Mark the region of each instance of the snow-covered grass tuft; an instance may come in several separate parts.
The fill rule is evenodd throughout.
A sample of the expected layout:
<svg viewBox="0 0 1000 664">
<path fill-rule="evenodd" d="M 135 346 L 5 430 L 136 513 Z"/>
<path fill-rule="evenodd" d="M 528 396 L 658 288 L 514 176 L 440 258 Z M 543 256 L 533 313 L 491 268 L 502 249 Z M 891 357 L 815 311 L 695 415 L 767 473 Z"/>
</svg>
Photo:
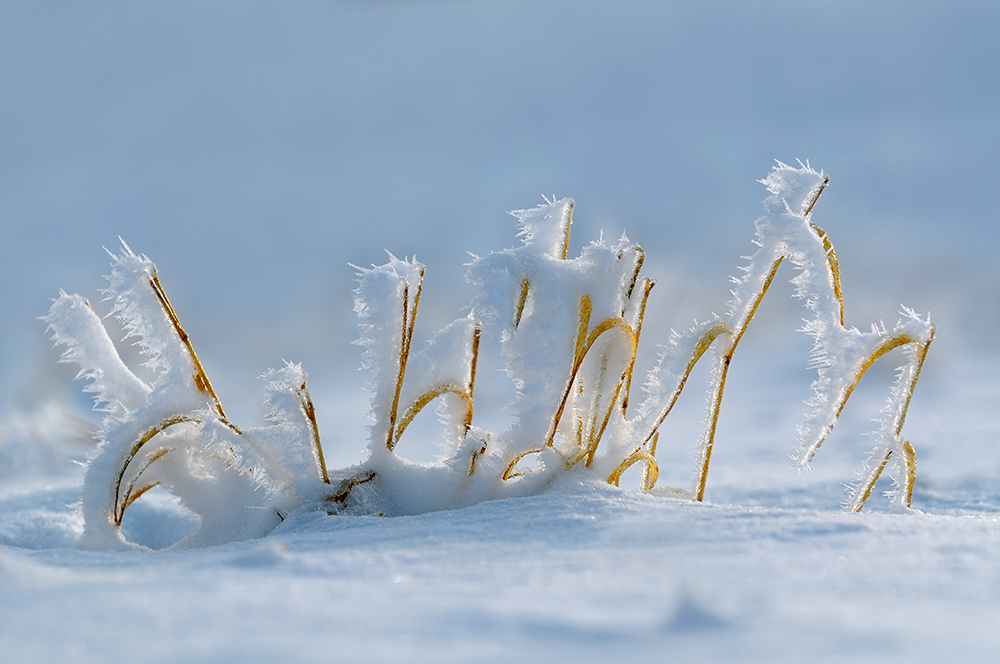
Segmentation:
<svg viewBox="0 0 1000 664">
<path fill-rule="evenodd" d="M 873 326 L 868 333 L 845 325 L 839 263 L 828 235 L 810 217 L 829 179 L 806 164 L 795 167 L 779 163 L 762 182 L 770 193 L 756 227 L 757 251 L 741 269 L 727 312 L 670 337 L 645 381 L 643 402 L 630 410 L 634 368 L 652 281 L 639 277 L 646 254 L 625 236 L 612 243 L 599 238 L 575 257 L 567 256 L 574 204 L 568 197 L 516 212 L 520 245 L 472 259 L 466 278 L 478 290 L 469 314 L 442 328 L 422 349 L 412 347 L 426 267 L 391 255 L 387 263 L 359 271 L 355 301 L 363 366 L 372 374 L 369 457 L 354 468 L 327 469 L 315 412 L 302 367 L 291 363 L 263 374 L 269 426 L 245 429 L 230 421 L 149 259 L 124 245 L 113 260 L 107 295 L 122 326 L 135 339 L 155 379 L 148 385 L 126 366 L 97 316 L 82 297 L 61 292 L 45 318 L 55 343 L 64 347 L 62 361 L 75 363 L 104 416 L 97 449 L 88 462 L 82 499 L 84 546 L 96 548 L 200 547 L 266 535 L 295 511 L 307 505 L 331 514 L 386 515 L 416 514 L 534 493 L 566 473 L 590 474 L 615 485 L 632 466 L 642 471 L 640 486 L 651 493 L 703 500 L 729 365 L 780 265 L 786 260 L 796 268 L 795 294 L 812 314 L 803 329 L 815 339 L 809 366 L 818 370 L 809 412 L 801 428 L 797 464 L 807 466 L 825 441 L 862 376 L 880 357 L 898 346 L 908 350 L 876 432 L 876 444 L 850 493 L 848 508 L 860 511 L 886 467 L 896 483 L 891 505 L 908 510 L 915 479 L 915 450 L 900 434 L 935 326 L 905 307 L 896 327 Z M 660 427 L 677 402 L 697 362 L 708 353 L 714 358 L 706 420 L 697 452 L 694 483 L 686 489 L 658 485 Z M 510 428 L 489 432 L 474 422 L 474 390 L 481 342 L 498 346 L 515 389 Z M 413 419 L 430 403 L 438 403 L 447 453 L 434 464 L 406 460 L 406 432 Z M 174 543 L 129 525 L 125 510 L 154 488 Z"/>
</svg>

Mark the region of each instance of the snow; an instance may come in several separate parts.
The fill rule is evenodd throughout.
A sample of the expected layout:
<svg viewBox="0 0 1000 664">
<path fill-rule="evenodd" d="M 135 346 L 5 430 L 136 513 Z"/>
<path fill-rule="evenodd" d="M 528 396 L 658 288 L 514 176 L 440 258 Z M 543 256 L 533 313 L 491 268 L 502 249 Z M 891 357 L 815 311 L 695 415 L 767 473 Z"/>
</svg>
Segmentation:
<svg viewBox="0 0 1000 664">
<path fill-rule="evenodd" d="M 13 1 L 0 8 L 0 343 L 0 645 L 12 661 L 303 661 L 327 658 L 363 661 L 593 661 L 678 658 L 706 661 L 990 661 L 997 652 L 1000 362 L 994 337 L 1000 318 L 992 176 L 997 170 L 997 7 L 974 1 L 900 9 L 896 4 L 574 3 L 549 0 L 527 3 L 307 3 L 291 6 L 184 3 L 66 7 Z M 775 159 L 810 158 L 832 177 L 811 219 L 831 235 L 841 262 L 847 328 L 891 335 L 896 321 L 918 333 L 930 311 L 937 330 L 902 432 L 917 452 L 912 512 L 891 514 L 882 480 L 862 514 L 843 511 L 844 489 L 884 433 L 866 437 L 898 378 L 892 369 L 909 361 L 902 348 L 872 366 L 808 471 L 798 473 L 790 459 L 823 355 L 812 359 L 793 267 L 783 264 L 731 364 L 704 504 L 638 491 L 640 464 L 625 472 L 619 489 L 580 465 L 523 494 L 497 498 L 469 486 L 427 497 L 420 489 L 457 473 L 445 464 L 419 478 L 416 460 L 471 456 L 487 433 L 502 437 L 517 420 L 502 407 L 518 398 L 496 347 L 521 284 L 511 277 L 494 322 L 466 317 L 477 290 L 463 281 L 469 257 L 511 245 L 513 223 L 503 212 L 572 194 L 576 202 L 568 260 L 585 254 L 592 239 L 628 237 L 647 251 L 642 273 L 656 279 L 640 339 L 630 418 L 644 413 L 639 390 L 670 330 L 730 318 L 727 278 L 748 254 L 764 191 L 756 182 Z M 203 479 L 231 477 L 237 502 L 184 508 L 161 484 L 130 506 L 122 522 L 123 538 L 159 550 L 253 504 L 298 497 L 259 532 L 225 532 L 234 542 L 175 551 L 83 549 L 83 469 L 104 413 L 127 419 L 149 393 L 191 374 L 150 368 L 97 295 L 119 235 L 152 258 L 230 420 L 250 435 L 235 437 L 203 393 L 184 384 L 148 411 L 184 400 L 206 423 L 174 426 L 179 437 L 206 436 L 221 450 L 246 441 L 236 467 L 179 454 L 164 480 L 200 463 Z M 465 360 L 432 335 L 456 320 L 455 338 L 484 323 L 471 436 L 460 442 L 461 404 L 449 404 L 446 430 L 428 408 L 413 420 L 384 469 L 397 462 L 396 503 L 329 515 L 318 503 L 320 467 L 310 440 L 304 400 L 311 394 L 329 469 L 352 469 L 370 457 L 370 399 L 356 338 L 351 264 L 384 263 L 384 249 L 427 264 L 409 380 L 429 375 L 417 356 L 455 359 L 445 377 L 460 376 Z M 710 367 L 699 365 L 659 438 L 660 485 L 687 486 L 702 427 Z M 53 299 L 80 313 L 63 332 L 38 321 Z M 237 480 L 263 454 L 289 474 Z M 166 347 L 160 361 L 187 366 L 184 352 Z M 52 349 L 52 333 L 89 341 Z M 90 296 L 93 314 L 60 287 Z M 210 495 L 200 487 L 172 487 L 181 494 Z M 143 257 L 114 249 L 139 269 Z"/>
<path fill-rule="evenodd" d="M 133 652 L 147 661 L 170 661 L 180 653 L 196 662 L 235 656 L 247 661 L 306 660 L 335 655 L 362 661 L 577 660 L 674 656 L 707 660 L 836 661 L 855 656 L 871 661 L 944 658 L 987 659 L 995 646 L 998 520 L 994 515 L 934 516 L 853 515 L 835 511 L 707 505 L 660 499 L 570 477 L 541 496 L 488 502 L 461 510 L 390 519 L 301 513 L 268 538 L 208 549 L 164 554 L 92 553 L 56 548 L 33 551 L 5 548 L 0 576 L 6 600 L 2 608 L 5 644 L 17 646 L 21 661 L 99 661 Z"/>
</svg>

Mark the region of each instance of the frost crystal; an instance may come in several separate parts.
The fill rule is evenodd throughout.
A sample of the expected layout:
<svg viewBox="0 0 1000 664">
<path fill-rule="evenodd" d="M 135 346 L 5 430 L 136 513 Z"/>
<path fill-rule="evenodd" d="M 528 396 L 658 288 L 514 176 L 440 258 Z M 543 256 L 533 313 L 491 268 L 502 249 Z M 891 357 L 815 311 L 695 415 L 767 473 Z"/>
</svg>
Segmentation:
<svg viewBox="0 0 1000 664">
<path fill-rule="evenodd" d="M 478 289 L 470 314 L 441 329 L 422 350 L 411 348 L 425 270 L 423 264 L 390 256 L 387 264 L 360 270 L 354 308 L 359 316 L 363 366 L 372 374 L 370 458 L 353 468 L 331 471 L 326 466 L 304 370 L 293 363 L 263 375 L 270 426 L 244 430 L 229 421 L 159 281 L 153 262 L 122 245 L 122 255 L 114 255 L 107 293 L 115 314 L 137 343 L 156 379 L 149 386 L 125 366 L 97 316 L 82 297 L 61 293 L 45 318 L 65 361 L 76 363 L 104 416 L 99 445 L 88 466 L 82 503 L 86 526 L 82 544 L 97 548 L 131 547 L 119 529 L 126 509 L 152 486 L 165 486 L 202 519 L 200 529 L 174 546 L 199 546 L 260 536 L 269 532 L 291 511 L 310 503 L 333 513 L 405 514 L 462 506 L 488 499 L 536 492 L 558 474 L 575 467 L 617 484 L 624 470 L 641 463 L 644 489 L 702 501 L 730 361 L 783 261 L 796 267 L 795 293 L 812 313 L 803 330 L 815 339 L 810 365 L 818 370 L 810 411 L 800 429 L 798 463 L 806 467 L 826 440 L 861 376 L 884 354 L 902 345 L 909 352 L 883 412 L 876 444 L 849 498 L 848 508 L 860 511 L 885 467 L 897 483 L 892 506 L 908 509 L 915 475 L 915 450 L 899 435 L 935 326 L 908 308 L 891 331 L 875 325 L 868 333 L 845 325 L 839 266 L 830 238 L 810 217 L 828 179 L 805 163 L 795 167 L 779 163 L 762 182 L 770 193 L 755 229 L 758 249 L 737 281 L 727 313 L 671 337 L 645 382 L 643 403 L 629 412 L 634 365 L 652 281 L 640 278 L 644 251 L 628 239 L 592 242 L 575 258 L 567 257 L 574 202 L 566 198 L 516 212 L 520 245 L 473 259 L 466 278 Z M 680 396 L 696 363 L 711 350 L 715 364 L 709 389 L 709 409 L 697 456 L 695 481 L 689 490 L 657 486 L 659 429 Z M 498 343 L 515 391 L 513 424 L 505 431 L 489 432 L 473 424 L 474 390 L 481 332 Z M 437 464 L 406 461 L 402 438 L 413 418 L 432 401 L 441 404 L 449 453 Z"/>
</svg>

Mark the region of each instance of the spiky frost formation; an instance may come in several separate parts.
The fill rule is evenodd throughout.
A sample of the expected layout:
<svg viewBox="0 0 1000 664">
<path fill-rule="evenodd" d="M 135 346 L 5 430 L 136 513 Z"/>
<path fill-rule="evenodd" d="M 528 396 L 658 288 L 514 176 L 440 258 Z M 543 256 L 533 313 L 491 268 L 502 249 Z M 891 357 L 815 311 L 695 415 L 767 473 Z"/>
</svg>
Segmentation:
<svg viewBox="0 0 1000 664">
<path fill-rule="evenodd" d="M 44 318 L 56 344 L 65 347 L 61 360 L 80 365 L 79 376 L 89 381 L 84 390 L 95 393 L 96 406 L 105 413 L 98 435 L 99 443 L 88 462 L 81 504 L 86 527 L 80 544 L 92 548 L 135 548 L 122 537 L 120 523 L 129 504 L 154 485 L 166 488 L 202 520 L 200 529 L 175 546 L 202 546 L 263 535 L 281 521 L 281 515 L 303 504 L 296 492 L 306 480 L 295 483 L 289 465 L 297 474 L 310 443 L 288 402 L 306 377 L 300 368 L 290 366 L 271 375 L 268 390 L 275 426 L 241 431 L 226 420 L 213 393 L 206 388 L 207 378 L 199 374 L 193 352 L 185 343 L 157 279 L 155 266 L 147 257 L 134 254 L 123 242 L 121 255 L 112 254 L 112 268 L 106 293 L 112 304 L 112 311 L 127 332 L 127 339 L 134 339 L 157 379 L 148 386 L 125 366 L 101 321 L 82 297 L 61 292 Z"/>
<path fill-rule="evenodd" d="M 912 488 L 913 450 L 899 435 L 924 356 L 935 332 L 931 321 L 904 307 L 903 317 L 891 331 L 873 324 L 869 333 L 844 324 L 844 301 L 840 290 L 839 265 L 827 234 L 811 221 L 811 211 L 829 178 L 800 161 L 798 168 L 779 162 L 762 182 L 771 194 L 764 202 L 765 214 L 755 221 L 757 250 L 737 278 L 726 316 L 702 323 L 681 335 L 674 335 L 646 383 L 647 398 L 640 413 L 649 418 L 682 389 L 691 365 L 714 339 L 716 362 L 713 373 L 709 414 L 697 454 L 703 462 L 696 482 L 702 492 L 714 434 L 714 421 L 731 357 L 782 261 L 788 261 L 797 271 L 794 293 L 812 314 L 802 329 L 815 339 L 808 366 L 818 371 L 806 419 L 799 429 L 798 466 L 807 467 L 836 422 L 855 385 L 872 363 L 894 347 L 905 346 L 909 354 L 883 412 L 876 438 L 877 443 L 848 500 L 849 508 L 860 509 L 867 497 L 865 493 L 888 461 L 892 478 Z M 895 508 L 902 508 L 909 500 L 899 489 L 892 498 Z"/>
<path fill-rule="evenodd" d="M 570 375 L 578 356 L 582 330 L 584 337 L 605 321 L 622 321 L 634 299 L 636 279 L 642 260 L 641 248 L 623 236 L 617 243 L 594 242 L 584 248 L 579 257 L 566 258 L 573 203 L 569 198 L 552 201 L 529 210 L 511 212 L 518 220 L 522 245 L 477 258 L 470 264 L 467 279 L 478 289 L 472 313 L 484 321 L 484 329 L 500 339 L 508 375 L 516 388 L 516 398 L 509 408 L 517 417 L 511 430 L 497 437 L 498 453 L 509 457 L 546 447 L 546 434 L 552 434 L 553 418 L 569 388 L 568 381 L 596 385 L 598 377 L 581 365 L 582 373 L 574 380 Z M 578 391 L 571 391 L 555 434 L 575 438 L 579 421 L 593 419 L 578 411 L 585 408 Z M 620 356 L 614 363 L 619 381 L 629 362 Z"/>
<path fill-rule="evenodd" d="M 144 404 L 151 388 L 131 372 L 121 359 L 99 318 L 85 299 L 78 295 L 70 295 L 61 290 L 59 297 L 53 301 L 48 314 L 41 319 L 48 324 L 48 330 L 55 345 L 65 347 L 59 361 L 77 364 L 80 368 L 76 378 L 88 381 L 82 391 L 94 394 L 95 410 L 102 411 L 119 418 Z"/>
<path fill-rule="evenodd" d="M 805 468 L 829 433 L 858 380 L 884 353 L 902 345 L 908 353 L 881 417 L 876 444 L 848 504 L 858 510 L 886 464 L 901 487 L 912 491 L 915 452 L 899 434 L 935 326 L 908 308 L 892 330 L 874 325 L 868 333 L 844 325 L 838 263 L 828 236 L 810 220 L 812 209 L 828 178 L 805 163 L 794 167 L 779 162 L 762 182 L 769 191 L 764 214 L 755 222 L 757 250 L 736 280 L 727 312 L 672 336 L 645 381 L 642 406 L 627 411 L 636 353 L 651 281 L 638 279 L 645 254 L 624 235 L 616 242 L 594 241 L 573 258 L 568 257 L 573 199 L 548 200 L 535 208 L 515 211 L 520 245 L 472 259 L 466 276 L 477 292 L 469 314 L 442 328 L 422 349 L 411 348 L 426 268 L 420 262 L 392 257 L 383 265 L 359 270 L 355 300 L 363 367 L 372 373 L 370 458 L 351 469 L 327 470 L 304 370 L 291 362 L 263 375 L 269 427 L 242 429 L 229 421 L 160 283 L 153 262 L 124 245 L 113 259 L 107 294 L 128 338 L 135 340 L 155 378 L 148 386 L 122 362 L 103 325 L 82 297 L 60 293 L 45 319 L 64 361 L 77 363 L 103 417 L 99 446 L 88 464 L 82 503 L 86 525 L 82 544 L 98 548 L 128 548 L 119 526 L 127 506 L 153 485 L 167 487 L 201 518 L 201 529 L 175 546 L 206 545 L 264 535 L 292 511 L 309 502 L 329 512 L 411 514 L 534 492 L 567 468 L 585 468 L 614 483 L 634 464 L 643 463 L 645 488 L 655 485 L 657 432 L 702 355 L 714 356 L 708 415 L 698 451 L 700 461 L 692 491 L 664 488 L 668 493 L 702 500 L 727 371 L 736 348 L 783 261 L 795 266 L 795 294 L 812 314 L 803 329 L 815 339 L 809 366 L 817 370 L 809 413 L 800 431 L 798 463 Z M 481 327 L 499 346 L 515 390 L 513 424 L 505 431 L 490 432 L 473 423 L 473 399 Z M 444 422 L 444 453 L 436 464 L 411 463 L 397 446 L 413 418 L 434 401 Z M 897 490 L 893 505 L 904 509 L 910 497 Z"/>
</svg>

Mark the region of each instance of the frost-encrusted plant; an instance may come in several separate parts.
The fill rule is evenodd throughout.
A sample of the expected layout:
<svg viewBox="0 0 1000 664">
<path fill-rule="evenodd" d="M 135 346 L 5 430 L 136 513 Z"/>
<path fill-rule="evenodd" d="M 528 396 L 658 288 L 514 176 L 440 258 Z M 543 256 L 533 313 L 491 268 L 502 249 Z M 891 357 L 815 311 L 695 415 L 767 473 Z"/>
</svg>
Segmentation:
<svg viewBox="0 0 1000 664">
<path fill-rule="evenodd" d="M 799 429 L 798 466 L 807 467 L 831 431 L 857 384 L 876 360 L 897 347 L 905 346 L 909 353 L 906 364 L 901 367 L 881 419 L 876 445 L 852 489 L 846 507 L 860 512 L 886 465 L 893 462 L 892 476 L 896 484 L 891 504 L 898 509 L 909 508 L 915 477 L 915 453 L 912 446 L 899 435 L 929 346 L 935 334 L 935 325 L 904 307 L 901 321 L 890 331 L 875 325 L 866 333 L 844 325 L 844 304 L 838 261 L 829 235 L 811 220 L 812 210 L 829 181 L 825 174 L 800 163 L 797 169 L 780 162 L 762 182 L 771 194 L 764 202 L 765 214 L 756 221 L 756 252 L 743 269 L 726 317 L 710 320 L 674 339 L 650 378 L 643 416 L 649 416 L 665 402 L 644 441 L 656 443 L 657 429 L 672 408 L 696 362 L 714 342 L 717 348 L 707 421 L 699 449 L 698 475 L 690 494 L 700 501 L 703 497 L 728 368 L 737 347 L 781 265 L 786 259 L 800 270 L 794 279 L 795 293 L 814 314 L 803 329 L 815 339 L 810 366 L 819 370 L 806 422 Z"/>
<path fill-rule="evenodd" d="M 520 246 L 473 258 L 467 277 L 479 292 L 468 315 L 443 328 L 419 351 L 411 347 L 425 268 L 421 263 L 393 258 L 383 265 L 360 270 L 356 302 L 364 366 L 373 374 L 369 459 L 355 467 L 330 472 L 326 466 L 304 371 L 292 363 L 264 375 L 270 426 L 244 429 L 230 422 L 149 260 L 125 247 L 113 259 L 108 296 L 129 337 L 135 337 L 156 380 L 147 385 L 124 365 L 98 317 L 82 297 L 61 293 L 46 318 L 56 343 L 66 347 L 62 360 L 77 363 L 104 416 L 99 445 L 87 468 L 82 503 L 86 526 L 82 544 L 97 548 L 130 547 L 119 529 L 126 509 L 152 486 L 165 486 L 202 519 L 200 529 L 174 546 L 204 545 L 265 535 L 290 512 L 306 504 L 320 505 L 329 512 L 404 514 L 466 505 L 492 498 L 532 493 L 568 468 L 582 468 L 616 484 L 626 469 L 641 463 L 643 488 L 702 501 L 730 361 L 780 266 L 786 259 L 797 268 L 796 294 L 813 314 L 803 329 L 815 339 L 811 365 L 818 370 L 810 412 L 800 429 L 798 463 L 807 466 L 830 432 L 862 375 L 884 354 L 902 345 L 909 351 L 883 413 L 875 447 L 851 492 L 847 507 L 859 512 L 887 466 L 896 484 L 891 504 L 902 511 L 909 507 L 915 475 L 915 452 L 899 434 L 935 327 L 908 308 L 892 331 L 875 325 L 867 333 L 845 325 L 838 262 L 828 235 L 811 221 L 812 209 L 829 180 L 807 164 L 794 167 L 779 163 L 762 182 L 771 194 L 756 225 L 757 250 L 737 281 L 727 314 L 673 335 L 645 383 L 643 403 L 629 411 L 636 354 L 652 280 L 640 278 L 643 250 L 624 236 L 616 242 L 595 241 L 574 258 L 567 257 L 574 201 L 566 198 L 512 213 L 519 221 Z M 679 398 L 696 363 L 712 349 L 716 361 L 692 488 L 657 487 L 659 428 Z M 505 431 L 489 432 L 473 424 L 473 395 L 481 333 L 498 341 L 516 391 L 513 424 Z M 407 462 L 400 440 L 415 416 L 431 402 L 440 402 L 450 453 L 437 464 Z"/>
<path fill-rule="evenodd" d="M 167 487 L 201 518 L 201 526 L 184 545 L 206 545 L 260 536 L 275 528 L 284 514 L 301 505 L 303 499 L 317 496 L 316 485 L 327 479 L 312 406 L 301 367 L 292 364 L 266 373 L 266 395 L 272 426 L 243 430 L 230 421 L 161 285 L 154 264 L 144 256 L 137 256 L 122 242 L 122 255 L 114 255 L 107 294 L 129 337 L 135 337 L 156 380 L 147 385 L 123 363 L 99 318 L 84 298 L 60 292 L 45 319 L 56 343 L 66 347 L 61 359 L 81 366 L 79 376 L 90 380 L 84 390 L 95 394 L 95 408 L 106 413 L 98 435 L 101 444 L 87 466 L 82 503 L 85 525 L 83 544 L 96 548 L 115 548 L 125 544 L 120 528 L 126 509 L 149 489 L 161 485 Z"/>
</svg>

